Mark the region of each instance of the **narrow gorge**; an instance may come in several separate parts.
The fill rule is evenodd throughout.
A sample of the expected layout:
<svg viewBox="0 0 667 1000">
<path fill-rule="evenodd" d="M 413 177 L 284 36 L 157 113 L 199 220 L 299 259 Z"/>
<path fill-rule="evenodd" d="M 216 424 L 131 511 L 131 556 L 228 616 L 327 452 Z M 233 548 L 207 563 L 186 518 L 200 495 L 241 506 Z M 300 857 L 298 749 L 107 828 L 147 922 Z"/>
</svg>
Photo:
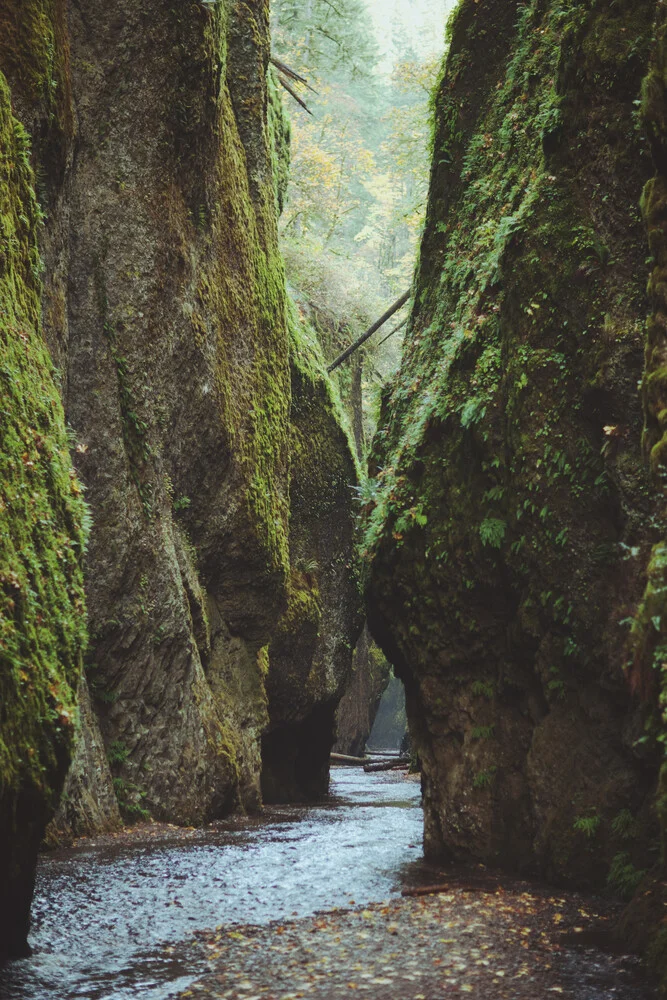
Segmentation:
<svg viewBox="0 0 667 1000">
<path fill-rule="evenodd" d="M 328 802 L 331 750 L 362 759 L 380 700 L 394 672 L 404 684 L 414 767 L 421 768 L 426 862 L 454 872 L 470 865 L 624 903 L 613 934 L 667 984 L 665 907 L 667 594 L 666 456 L 667 410 L 667 21 L 662 0 L 444 0 L 428 8 L 427 31 L 446 40 L 436 82 L 409 52 L 390 85 L 424 91 L 383 133 L 388 69 L 362 33 L 377 5 L 345 0 L 341 21 L 300 22 L 316 14 L 283 0 L 0 0 L 0 961 L 29 955 L 30 910 L 39 851 L 145 824 L 198 828 L 274 806 Z M 330 363 L 411 283 L 410 306 L 377 335 L 387 346 L 366 347 L 333 373 Z M 369 154 L 345 119 L 338 138 L 325 141 L 334 110 L 363 122 L 375 145 Z M 316 39 L 337 31 L 328 78 Z M 419 170 L 431 163 L 421 231 Z"/>
</svg>

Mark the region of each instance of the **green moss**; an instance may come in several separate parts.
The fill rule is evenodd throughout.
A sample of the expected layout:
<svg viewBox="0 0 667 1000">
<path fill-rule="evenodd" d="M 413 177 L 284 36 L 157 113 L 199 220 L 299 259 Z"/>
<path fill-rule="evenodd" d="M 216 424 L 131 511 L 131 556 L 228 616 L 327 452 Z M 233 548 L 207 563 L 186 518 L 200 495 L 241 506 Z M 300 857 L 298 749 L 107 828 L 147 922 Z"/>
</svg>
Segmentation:
<svg viewBox="0 0 667 1000">
<path fill-rule="evenodd" d="M 310 626 L 316 633 L 321 619 L 321 610 L 318 590 L 316 581 L 293 569 L 288 582 L 288 606 L 278 625 L 274 638 L 278 641 L 290 636 L 298 635 L 304 628 Z"/>
<path fill-rule="evenodd" d="M 219 163 L 215 166 L 224 182 L 220 184 L 221 199 L 210 214 L 210 226 L 202 236 L 205 251 L 199 272 L 198 305 L 192 316 L 193 336 L 198 343 L 210 342 L 212 332 L 217 343 L 216 378 L 222 416 L 237 472 L 246 483 L 247 511 L 259 545 L 265 552 L 268 569 L 285 575 L 288 563 L 287 540 L 288 499 L 287 494 L 288 446 L 287 438 L 290 397 L 284 270 L 278 250 L 276 207 L 272 175 L 270 188 L 255 188 L 250 161 L 261 155 L 246 135 L 245 116 L 253 110 L 247 106 L 246 96 L 266 100 L 266 78 L 258 96 L 249 84 L 247 92 L 230 94 L 225 87 L 221 96 Z M 265 137 L 269 151 L 274 144 L 279 147 L 287 131 L 274 100 L 270 117 L 272 131 Z M 223 254 L 206 252 L 206 245 L 227 247 Z M 283 158 L 276 152 L 274 162 L 279 165 Z M 234 86 L 241 89 L 243 81 L 234 79 Z M 234 233 L 233 242 L 226 239 L 225 233 Z"/>
<path fill-rule="evenodd" d="M 268 79 L 268 114 L 269 132 L 271 137 L 272 169 L 278 215 L 282 213 L 288 185 L 290 172 L 290 153 L 291 133 L 289 121 L 284 111 L 275 73 L 270 67 Z"/>
<path fill-rule="evenodd" d="M 73 741 L 77 716 L 75 697 L 86 639 L 85 612 L 81 564 L 84 544 L 85 505 L 68 453 L 63 408 L 54 384 L 52 367 L 40 330 L 40 266 L 37 237 L 40 216 L 33 191 L 26 134 L 11 114 L 9 88 L 0 73 L 0 741 L 0 785 L 4 810 L 9 796 L 28 786 L 38 791 L 49 806 L 54 807 Z"/>
<path fill-rule="evenodd" d="M 571 826 L 596 799 L 561 794 L 559 768 L 547 724 L 535 721 L 532 698 L 538 697 L 554 730 L 569 711 L 586 714 L 578 692 L 601 689 L 611 712 L 613 686 L 622 689 L 623 642 L 616 605 L 628 542 L 647 506 L 647 486 L 637 446 L 643 422 L 635 388 L 642 366 L 645 240 L 635 203 L 650 168 L 637 126 L 635 104 L 651 37 L 654 4 L 649 0 L 501 3 L 496 0 L 461 0 L 451 23 L 451 47 L 435 100 L 434 154 L 426 222 L 401 368 L 384 391 L 381 417 L 371 457 L 376 482 L 367 492 L 364 542 L 371 626 L 407 683 L 411 720 L 433 802 L 426 827 L 432 856 L 478 852 L 508 865 L 524 865 L 528 856 L 554 876 L 605 881 L 613 850 L 606 836 L 593 873 L 584 839 Z M 477 773 L 482 744 L 468 738 L 473 726 L 494 726 L 505 764 L 494 776 L 494 795 L 478 796 L 480 812 L 462 836 L 466 774 Z M 528 745 L 533 732 L 541 731 L 555 780 L 534 780 Z M 539 798 L 541 806 L 509 807 L 516 790 L 508 776 L 522 774 L 526 801 Z M 438 696 L 466 723 L 436 725 Z M 493 683 L 493 703 L 473 701 L 481 677 Z M 605 815 L 607 789 L 599 790 L 600 815 Z M 588 752 L 603 753 L 595 731 Z M 445 781 L 439 761 L 455 761 Z M 558 821 L 545 817 L 558 801 Z M 471 705 L 485 712 L 471 719 Z"/>
<path fill-rule="evenodd" d="M 69 52 L 66 23 L 66 3 L 62 0 L 7 0 L 0 10 L 0 69 L 4 73 L 15 96 L 20 95 L 24 104 L 39 106 L 50 131 L 54 126 L 66 136 L 71 136 L 73 132 L 68 64 Z"/>
<path fill-rule="evenodd" d="M 370 565 L 400 548 L 409 550 L 415 572 L 439 598 L 441 610 L 470 632 L 477 628 L 474 594 L 497 585 L 508 568 L 525 605 L 524 621 L 535 618 L 535 634 L 551 629 L 560 633 L 561 657 L 567 669 L 586 658 L 592 570 L 583 566 L 572 584 L 571 571 L 577 527 L 584 519 L 601 545 L 611 530 L 598 513 L 606 506 L 607 483 L 599 433 L 585 417 L 586 391 L 619 392 L 616 373 L 623 350 L 639 353 L 642 285 L 621 273 L 597 213 L 603 197 L 627 214 L 628 191 L 608 174 L 603 185 L 591 172 L 585 155 L 568 150 L 573 136 L 600 161 L 614 157 L 614 171 L 642 175 L 631 162 L 637 142 L 630 113 L 605 133 L 576 97 L 578 90 L 596 88 L 602 116 L 615 91 L 637 75 L 650 38 L 650 5 L 618 4 L 611 13 L 594 0 L 568 8 L 556 2 L 524 4 L 516 27 L 502 23 L 509 14 L 492 5 L 482 14 L 473 0 L 462 0 L 450 28 L 454 42 L 436 100 L 435 165 L 411 325 L 401 369 L 385 393 L 381 426 L 376 438 L 374 464 L 380 469 L 366 525 L 364 552 Z M 468 50 L 479 44 L 479 31 L 513 34 L 512 46 L 481 71 Z M 438 627 L 428 606 L 420 613 L 417 594 L 408 616 L 424 636 Z M 487 73 L 494 74 L 490 99 L 478 105 Z M 638 255 L 641 237 L 635 224 L 633 254 Z"/>
</svg>

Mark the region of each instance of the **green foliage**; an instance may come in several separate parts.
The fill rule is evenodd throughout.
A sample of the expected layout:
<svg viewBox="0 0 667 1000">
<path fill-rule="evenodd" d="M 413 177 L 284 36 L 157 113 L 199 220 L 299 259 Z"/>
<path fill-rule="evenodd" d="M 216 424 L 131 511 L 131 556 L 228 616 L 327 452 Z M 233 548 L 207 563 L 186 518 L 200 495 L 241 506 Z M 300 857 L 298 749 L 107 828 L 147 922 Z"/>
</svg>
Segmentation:
<svg viewBox="0 0 667 1000">
<path fill-rule="evenodd" d="M 596 814 L 588 816 L 580 816 L 576 818 L 573 824 L 573 829 L 577 832 L 583 834 L 586 838 L 591 839 L 596 836 L 601 823 L 601 817 Z"/>
<path fill-rule="evenodd" d="M 490 739 L 494 736 L 495 728 L 494 724 L 487 726 L 476 726 L 471 729 L 471 738 L 474 740 L 486 740 Z"/>
<path fill-rule="evenodd" d="M 497 769 L 496 765 L 489 768 L 478 772 L 473 779 L 473 788 L 478 789 L 482 789 L 490 787 L 492 785 Z"/>
<path fill-rule="evenodd" d="M 473 694 L 477 696 L 483 696 L 489 700 L 493 700 L 495 693 L 495 688 L 493 683 L 489 681 L 479 680 L 475 680 L 472 685 L 471 689 Z"/>
<path fill-rule="evenodd" d="M 114 777 L 113 782 L 113 787 L 121 814 L 124 820 L 130 823 L 150 819 L 150 811 L 141 803 L 146 797 L 146 793 L 135 784 L 127 781 L 120 777 Z"/>
<path fill-rule="evenodd" d="M 338 0 L 335 4 L 325 0 L 312 0 L 308 4 L 298 0 L 273 0 L 272 7 L 273 32 L 279 52 L 289 45 L 298 48 L 311 73 L 316 70 L 343 71 L 354 78 L 367 77 L 377 58 L 376 46 L 367 8 L 363 0 Z"/>
<path fill-rule="evenodd" d="M 624 852 L 619 852 L 612 860 L 607 879 L 607 885 L 614 893 L 625 900 L 629 900 L 633 896 L 646 874 L 646 869 L 637 869 L 632 862 L 629 855 Z"/>
<path fill-rule="evenodd" d="M 637 820 L 628 809 L 623 809 L 613 819 L 611 825 L 612 831 L 615 836 L 622 840 L 630 840 L 634 839 L 638 836 L 640 831 L 639 824 Z"/>
<path fill-rule="evenodd" d="M 494 548 L 500 548 L 505 537 L 507 525 L 505 521 L 500 519 L 487 517 L 480 525 L 479 530 L 479 534 L 483 545 L 488 545 Z"/>
<path fill-rule="evenodd" d="M 123 742 L 119 740 L 115 740 L 110 743 L 107 750 L 107 758 L 111 766 L 117 765 L 121 765 L 129 758 L 129 750 Z"/>
</svg>

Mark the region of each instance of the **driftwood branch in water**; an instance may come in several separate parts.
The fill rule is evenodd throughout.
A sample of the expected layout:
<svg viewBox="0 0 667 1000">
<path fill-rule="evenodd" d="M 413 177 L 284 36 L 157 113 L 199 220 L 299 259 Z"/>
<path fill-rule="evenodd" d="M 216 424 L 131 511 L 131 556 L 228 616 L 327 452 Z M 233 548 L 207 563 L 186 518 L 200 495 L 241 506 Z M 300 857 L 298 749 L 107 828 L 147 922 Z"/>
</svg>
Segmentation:
<svg viewBox="0 0 667 1000">
<path fill-rule="evenodd" d="M 280 83 L 287 91 L 308 114 L 312 116 L 312 113 L 306 104 L 295 91 L 279 73 L 278 75 L 278 79 Z"/>
<path fill-rule="evenodd" d="M 447 884 L 440 884 L 416 887 L 417 888 L 406 888 L 401 891 L 401 895 L 404 897 L 415 897 L 446 892 L 451 891 L 452 887 L 451 883 Z"/>
<path fill-rule="evenodd" d="M 359 338 L 351 345 L 328 367 L 327 371 L 331 373 L 364 343 L 400 309 L 410 299 L 410 290 L 408 290 Z"/>
<path fill-rule="evenodd" d="M 390 759 L 372 763 L 368 763 L 364 765 L 364 771 L 368 773 L 392 770 L 407 767 L 409 767 L 411 761 L 409 757 L 394 758 Z"/>
<path fill-rule="evenodd" d="M 368 763 L 368 757 L 358 757 L 340 754 L 332 752 L 330 755 L 330 759 L 332 763 L 338 763 L 357 766 L 362 766 Z"/>
</svg>

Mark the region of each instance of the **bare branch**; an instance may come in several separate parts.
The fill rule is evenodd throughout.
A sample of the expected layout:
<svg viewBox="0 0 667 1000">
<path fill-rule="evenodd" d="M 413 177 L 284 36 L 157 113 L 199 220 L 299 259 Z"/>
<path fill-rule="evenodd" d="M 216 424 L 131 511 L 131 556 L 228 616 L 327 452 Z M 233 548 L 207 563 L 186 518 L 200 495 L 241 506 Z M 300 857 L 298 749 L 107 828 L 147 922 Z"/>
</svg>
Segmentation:
<svg viewBox="0 0 667 1000">
<path fill-rule="evenodd" d="M 305 103 L 294 90 L 280 74 L 278 74 L 278 79 L 280 83 L 286 90 L 308 114 L 312 116 L 312 112 Z"/>
</svg>

